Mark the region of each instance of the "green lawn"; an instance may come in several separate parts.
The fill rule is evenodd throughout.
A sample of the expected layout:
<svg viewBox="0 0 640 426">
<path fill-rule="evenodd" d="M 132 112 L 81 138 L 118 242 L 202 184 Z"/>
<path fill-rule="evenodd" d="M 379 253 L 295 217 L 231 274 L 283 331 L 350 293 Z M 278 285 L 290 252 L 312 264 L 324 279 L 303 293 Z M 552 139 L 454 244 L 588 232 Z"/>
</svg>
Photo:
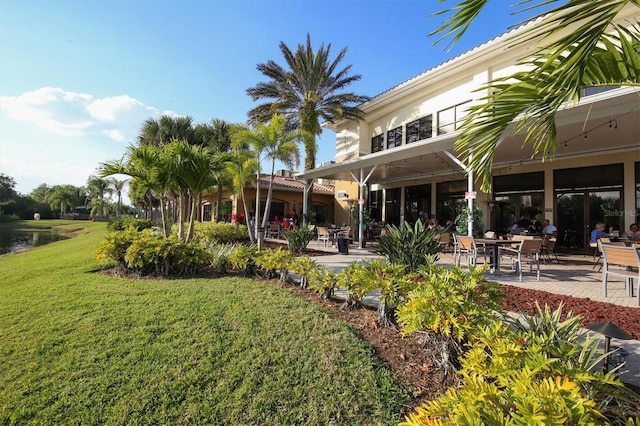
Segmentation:
<svg viewBox="0 0 640 426">
<path fill-rule="evenodd" d="M 330 319 L 327 314 L 285 290 L 263 282 L 245 279 L 127 280 L 96 273 L 95 247 L 105 233 L 105 224 L 85 222 L 60 222 L 70 229 L 84 228 L 77 237 L 24 252 L 0 257 L 0 424 L 306 424 L 376 425 L 397 423 L 405 397 L 390 373 L 381 366 L 368 347 L 347 324 Z"/>
</svg>

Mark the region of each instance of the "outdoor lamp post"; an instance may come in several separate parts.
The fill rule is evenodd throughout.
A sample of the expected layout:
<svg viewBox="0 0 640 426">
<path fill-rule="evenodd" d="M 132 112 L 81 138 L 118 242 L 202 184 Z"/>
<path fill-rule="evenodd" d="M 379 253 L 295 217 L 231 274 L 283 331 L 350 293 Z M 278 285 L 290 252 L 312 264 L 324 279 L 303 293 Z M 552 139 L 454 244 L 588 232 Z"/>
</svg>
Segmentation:
<svg viewBox="0 0 640 426">
<path fill-rule="evenodd" d="M 610 340 L 614 338 L 625 340 L 631 340 L 633 337 L 627 333 L 615 324 L 609 321 L 605 322 L 586 324 L 585 327 L 590 330 L 597 332 L 605 336 L 605 344 L 604 348 L 605 356 L 603 364 L 603 371 L 608 373 L 609 362 Z"/>
</svg>

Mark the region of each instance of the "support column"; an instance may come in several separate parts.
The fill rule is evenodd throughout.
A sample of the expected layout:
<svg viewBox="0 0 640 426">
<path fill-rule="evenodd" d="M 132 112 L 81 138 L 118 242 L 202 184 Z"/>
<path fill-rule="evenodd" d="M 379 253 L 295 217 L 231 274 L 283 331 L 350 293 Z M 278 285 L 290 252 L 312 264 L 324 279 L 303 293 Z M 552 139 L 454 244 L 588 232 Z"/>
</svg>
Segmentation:
<svg viewBox="0 0 640 426">
<path fill-rule="evenodd" d="M 374 165 L 366 177 L 364 177 L 364 169 L 360 168 L 360 178 L 356 177 L 352 171 L 349 172 L 353 179 L 359 186 L 359 198 L 358 202 L 359 208 L 358 235 L 358 248 L 362 248 L 363 245 L 364 233 L 362 229 L 363 214 L 364 204 L 359 202 L 364 199 L 364 186 L 373 173 L 377 167 L 377 165 Z"/>
</svg>

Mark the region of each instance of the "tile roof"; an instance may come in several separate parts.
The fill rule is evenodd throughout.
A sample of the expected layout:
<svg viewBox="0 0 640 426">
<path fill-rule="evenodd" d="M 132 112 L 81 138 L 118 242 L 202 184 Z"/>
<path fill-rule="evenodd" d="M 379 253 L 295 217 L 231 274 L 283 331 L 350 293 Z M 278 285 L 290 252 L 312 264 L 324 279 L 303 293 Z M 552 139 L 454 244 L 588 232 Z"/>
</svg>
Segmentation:
<svg viewBox="0 0 640 426">
<path fill-rule="evenodd" d="M 282 176 L 274 176 L 273 187 L 275 189 L 280 189 L 298 191 L 303 191 L 304 187 L 304 180 L 298 178 Z M 333 194 L 335 189 L 334 185 L 324 182 L 321 184 L 315 181 L 314 180 L 313 189 L 313 193 L 324 193 Z M 270 175 L 262 175 L 260 179 L 261 187 L 268 187 L 269 183 Z"/>
</svg>

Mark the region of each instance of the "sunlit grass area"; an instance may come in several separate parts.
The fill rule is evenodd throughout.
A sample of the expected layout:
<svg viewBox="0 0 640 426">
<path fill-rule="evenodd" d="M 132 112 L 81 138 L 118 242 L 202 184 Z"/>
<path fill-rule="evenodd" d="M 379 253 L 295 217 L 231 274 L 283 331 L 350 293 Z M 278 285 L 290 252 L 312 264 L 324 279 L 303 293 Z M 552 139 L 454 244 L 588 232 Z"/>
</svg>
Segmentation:
<svg viewBox="0 0 640 426">
<path fill-rule="evenodd" d="M 28 423 L 45 424 L 323 424 L 396 424 L 405 397 L 398 384 L 348 325 L 332 319 L 320 309 L 271 284 L 247 279 L 129 280 L 98 273 L 94 259 L 95 247 L 105 233 L 105 224 L 83 222 L 78 237 L 0 258 L 0 424 Z M 78 222 L 66 226 L 78 228 Z"/>
</svg>

